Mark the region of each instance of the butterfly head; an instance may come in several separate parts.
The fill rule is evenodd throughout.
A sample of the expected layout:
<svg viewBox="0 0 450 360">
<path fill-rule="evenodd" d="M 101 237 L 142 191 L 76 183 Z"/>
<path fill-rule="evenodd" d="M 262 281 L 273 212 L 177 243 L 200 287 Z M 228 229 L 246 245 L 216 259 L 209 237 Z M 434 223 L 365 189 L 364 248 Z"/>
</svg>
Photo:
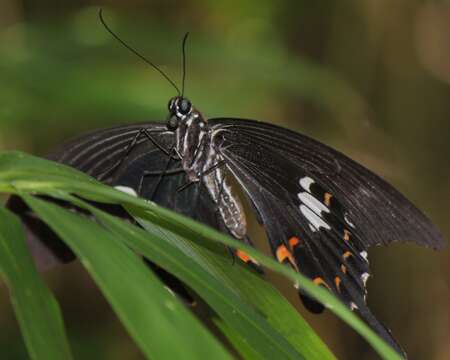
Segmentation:
<svg viewBox="0 0 450 360">
<path fill-rule="evenodd" d="M 168 106 L 169 114 L 167 121 L 167 126 L 169 130 L 176 130 L 181 122 L 187 118 L 193 111 L 193 107 L 191 102 L 186 98 L 181 96 L 177 96 L 172 98 L 169 102 Z"/>
<path fill-rule="evenodd" d="M 198 131 L 208 131 L 207 121 L 198 110 L 194 108 L 190 100 L 185 97 L 181 96 L 176 96 L 171 99 L 168 104 L 169 115 L 167 119 L 167 128 L 171 131 L 175 131 L 181 127 L 184 128 L 197 128 Z"/>
</svg>

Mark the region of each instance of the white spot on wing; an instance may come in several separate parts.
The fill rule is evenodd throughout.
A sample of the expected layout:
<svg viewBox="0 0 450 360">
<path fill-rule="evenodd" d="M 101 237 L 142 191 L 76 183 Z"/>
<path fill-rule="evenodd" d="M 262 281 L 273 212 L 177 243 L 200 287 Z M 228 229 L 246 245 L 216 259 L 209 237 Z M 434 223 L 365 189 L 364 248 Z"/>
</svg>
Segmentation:
<svg viewBox="0 0 450 360">
<path fill-rule="evenodd" d="M 118 190 L 128 194 L 132 196 L 136 197 L 138 196 L 136 192 L 133 188 L 125 186 L 120 185 L 113 187 Z"/>
<path fill-rule="evenodd" d="M 312 178 L 305 176 L 299 180 L 300 186 L 307 191 L 310 192 L 310 186 L 315 182 Z"/>
<path fill-rule="evenodd" d="M 361 275 L 361 279 L 363 282 L 364 286 L 366 286 L 366 283 L 370 275 L 368 275 L 370 274 L 366 272 Z"/>
<path fill-rule="evenodd" d="M 319 216 L 306 206 L 302 204 L 301 204 L 299 208 L 302 213 L 311 224 L 313 226 L 317 229 L 321 227 L 330 230 L 331 228 L 326 222 L 322 220 Z"/>
<path fill-rule="evenodd" d="M 321 212 L 325 212 L 329 213 L 330 212 L 328 208 L 319 201 L 313 196 L 309 193 L 305 192 L 298 193 L 298 197 L 302 203 L 303 203 L 307 206 L 313 211 L 317 214 L 320 215 Z"/>
<path fill-rule="evenodd" d="M 355 228 L 354 224 L 349 221 L 347 217 L 347 213 L 346 215 L 345 213 L 344 218 L 345 221 L 350 227 Z"/>
<path fill-rule="evenodd" d="M 350 305 L 350 309 L 353 310 L 358 309 L 358 306 L 353 302 L 351 302 Z"/>
<path fill-rule="evenodd" d="M 368 255 L 366 251 L 362 251 L 361 253 L 360 251 L 360 255 L 363 259 L 364 258 L 365 261 L 368 262 Z"/>
</svg>

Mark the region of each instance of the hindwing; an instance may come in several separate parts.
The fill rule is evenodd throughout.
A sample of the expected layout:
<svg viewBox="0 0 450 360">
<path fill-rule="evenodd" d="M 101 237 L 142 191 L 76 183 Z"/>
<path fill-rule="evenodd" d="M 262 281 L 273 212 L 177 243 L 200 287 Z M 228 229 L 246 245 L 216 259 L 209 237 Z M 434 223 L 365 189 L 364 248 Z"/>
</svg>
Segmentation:
<svg viewBox="0 0 450 360">
<path fill-rule="evenodd" d="M 309 277 L 313 282 L 330 290 L 353 310 L 357 310 L 366 321 L 388 342 L 401 353 L 402 351 L 387 329 L 374 317 L 366 304 L 366 282 L 370 275 L 367 251 L 368 246 L 404 240 L 439 249 L 445 244 L 440 233 L 422 213 L 387 182 L 339 152 L 307 137 L 276 126 L 250 120 L 234 119 L 214 119 L 212 123 L 213 145 L 225 161 L 256 210 L 258 218 L 266 230 L 274 255 L 280 263 L 285 263 Z M 322 306 L 300 292 L 301 297 L 306 307 L 313 312 L 321 312 Z"/>
</svg>

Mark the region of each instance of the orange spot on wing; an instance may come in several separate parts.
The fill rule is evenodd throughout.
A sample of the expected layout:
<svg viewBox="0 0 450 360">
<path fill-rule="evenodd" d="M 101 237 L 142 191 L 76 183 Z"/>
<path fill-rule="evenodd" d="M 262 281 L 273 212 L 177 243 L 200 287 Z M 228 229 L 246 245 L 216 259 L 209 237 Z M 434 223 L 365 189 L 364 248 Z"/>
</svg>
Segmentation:
<svg viewBox="0 0 450 360">
<path fill-rule="evenodd" d="M 324 279 L 320 277 L 317 277 L 313 279 L 313 282 L 317 285 L 322 285 L 329 289 L 330 290 L 331 290 L 329 286 L 324 280 Z"/>
<path fill-rule="evenodd" d="M 329 207 L 331 203 L 332 194 L 331 194 L 327 192 L 325 192 L 324 197 L 324 201 L 325 205 Z"/>
<path fill-rule="evenodd" d="M 352 256 L 352 253 L 349 251 L 347 251 L 343 253 L 343 258 L 346 259 L 351 256 Z"/>
<path fill-rule="evenodd" d="M 281 245 L 277 248 L 276 252 L 276 256 L 277 260 L 281 263 L 283 263 L 287 260 L 290 264 L 295 270 L 299 271 L 294 259 L 291 253 L 286 247 L 285 245 Z"/>
<path fill-rule="evenodd" d="M 352 234 L 346 229 L 344 229 L 344 236 L 343 238 L 345 241 L 349 241 L 350 240 L 350 236 Z"/>
<path fill-rule="evenodd" d="M 289 244 L 292 250 L 300 243 L 300 240 L 296 237 L 291 237 L 289 240 Z"/>
<path fill-rule="evenodd" d="M 251 260 L 250 256 L 243 251 L 238 249 L 237 251 L 236 249 L 235 255 L 240 258 L 240 259 L 246 263 L 250 261 L 252 261 Z"/>
<path fill-rule="evenodd" d="M 338 276 L 336 276 L 334 280 L 335 282 L 336 288 L 340 291 L 341 278 Z"/>
<path fill-rule="evenodd" d="M 254 265 L 258 270 L 259 266 L 259 263 L 253 258 L 243 251 L 238 249 L 238 250 L 235 251 L 235 255 L 245 263 L 247 264 Z M 259 268 L 258 272 L 261 271 Z"/>
</svg>

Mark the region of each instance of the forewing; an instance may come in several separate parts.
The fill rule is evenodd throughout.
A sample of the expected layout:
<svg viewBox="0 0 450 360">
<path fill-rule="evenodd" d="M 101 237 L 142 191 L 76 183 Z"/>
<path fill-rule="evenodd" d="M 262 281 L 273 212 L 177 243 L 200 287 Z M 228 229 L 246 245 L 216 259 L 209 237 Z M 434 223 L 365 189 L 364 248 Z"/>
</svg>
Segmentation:
<svg viewBox="0 0 450 360">
<path fill-rule="evenodd" d="M 260 222 L 264 225 L 274 254 L 280 262 L 285 263 L 302 272 L 319 285 L 325 286 L 338 295 L 350 308 L 364 299 L 365 292 L 364 285 L 369 273 L 365 247 L 356 228 L 352 228 L 345 220 L 345 213 L 337 199 L 321 187 L 287 159 L 273 152 L 266 151 L 260 144 L 256 152 L 259 160 L 255 162 L 248 160 L 243 143 L 233 146 L 224 144 L 221 153 L 224 157 L 230 169 L 242 186 L 256 209 Z"/>
<path fill-rule="evenodd" d="M 189 216 L 194 216 L 196 207 L 194 200 L 205 202 L 208 198 L 203 196 L 200 185 L 188 187 L 185 191 L 177 192 L 177 188 L 183 185 L 187 180 L 183 171 L 172 173 L 174 169 L 180 168 L 180 162 L 172 158 L 168 154 L 175 145 L 175 137 L 173 132 L 167 130 L 167 125 L 162 123 L 140 123 L 132 125 L 122 126 L 92 132 L 72 140 L 51 154 L 49 158 L 80 170 L 109 185 L 123 189 L 127 188 L 145 198 Z"/>
<path fill-rule="evenodd" d="M 98 130 L 78 137 L 66 143 L 48 156 L 49 159 L 71 166 L 99 180 L 106 182 L 113 182 L 116 175 L 117 177 L 117 168 L 125 163 L 131 151 L 139 147 L 143 147 L 151 151 L 155 151 L 160 150 L 155 144 L 168 148 L 173 145 L 173 133 L 166 130 L 165 124 L 147 122 L 149 123 L 140 123 Z"/>
<path fill-rule="evenodd" d="M 290 194 L 302 176 L 308 176 L 334 196 L 345 210 L 347 218 L 363 235 L 361 240 L 365 246 L 390 243 L 394 241 L 408 241 L 438 249 L 442 248 L 445 242 L 441 234 L 426 216 L 392 186 L 369 170 L 335 150 L 308 137 L 277 126 L 251 120 L 233 119 L 215 119 L 210 121 L 215 135 L 215 145 L 221 147 L 226 156 L 237 159 L 237 156 L 257 166 L 261 173 L 269 173 L 277 175 L 282 189 Z M 285 158 L 291 170 L 284 174 L 277 174 L 277 157 Z M 261 155 L 267 163 L 259 161 Z M 272 189 L 273 194 L 277 194 L 278 189 Z M 275 154 L 272 157 L 266 154 Z"/>
<path fill-rule="evenodd" d="M 143 197 L 214 227 L 222 230 L 222 225 L 204 185 L 196 184 L 188 187 L 183 191 L 177 193 L 177 189 L 187 181 L 184 172 L 160 176 L 165 169 L 169 171 L 180 166 L 179 162 L 173 159 L 169 161 L 169 157 L 162 149 L 168 152 L 175 145 L 174 132 L 167 131 L 166 124 L 156 123 L 141 123 L 95 131 L 71 140 L 49 155 L 48 158 L 80 170 L 109 185 L 131 189 Z M 8 200 L 8 206 L 21 217 L 27 229 L 29 244 L 32 249 L 40 267 L 45 268 L 52 266 L 56 263 L 69 261 L 73 259 L 73 255 L 70 251 L 47 226 L 30 211 L 19 197 L 13 196 Z M 102 208 L 121 217 L 127 217 L 127 213 L 119 206 L 97 204 Z M 146 176 L 147 172 L 154 172 L 156 175 Z"/>
</svg>

